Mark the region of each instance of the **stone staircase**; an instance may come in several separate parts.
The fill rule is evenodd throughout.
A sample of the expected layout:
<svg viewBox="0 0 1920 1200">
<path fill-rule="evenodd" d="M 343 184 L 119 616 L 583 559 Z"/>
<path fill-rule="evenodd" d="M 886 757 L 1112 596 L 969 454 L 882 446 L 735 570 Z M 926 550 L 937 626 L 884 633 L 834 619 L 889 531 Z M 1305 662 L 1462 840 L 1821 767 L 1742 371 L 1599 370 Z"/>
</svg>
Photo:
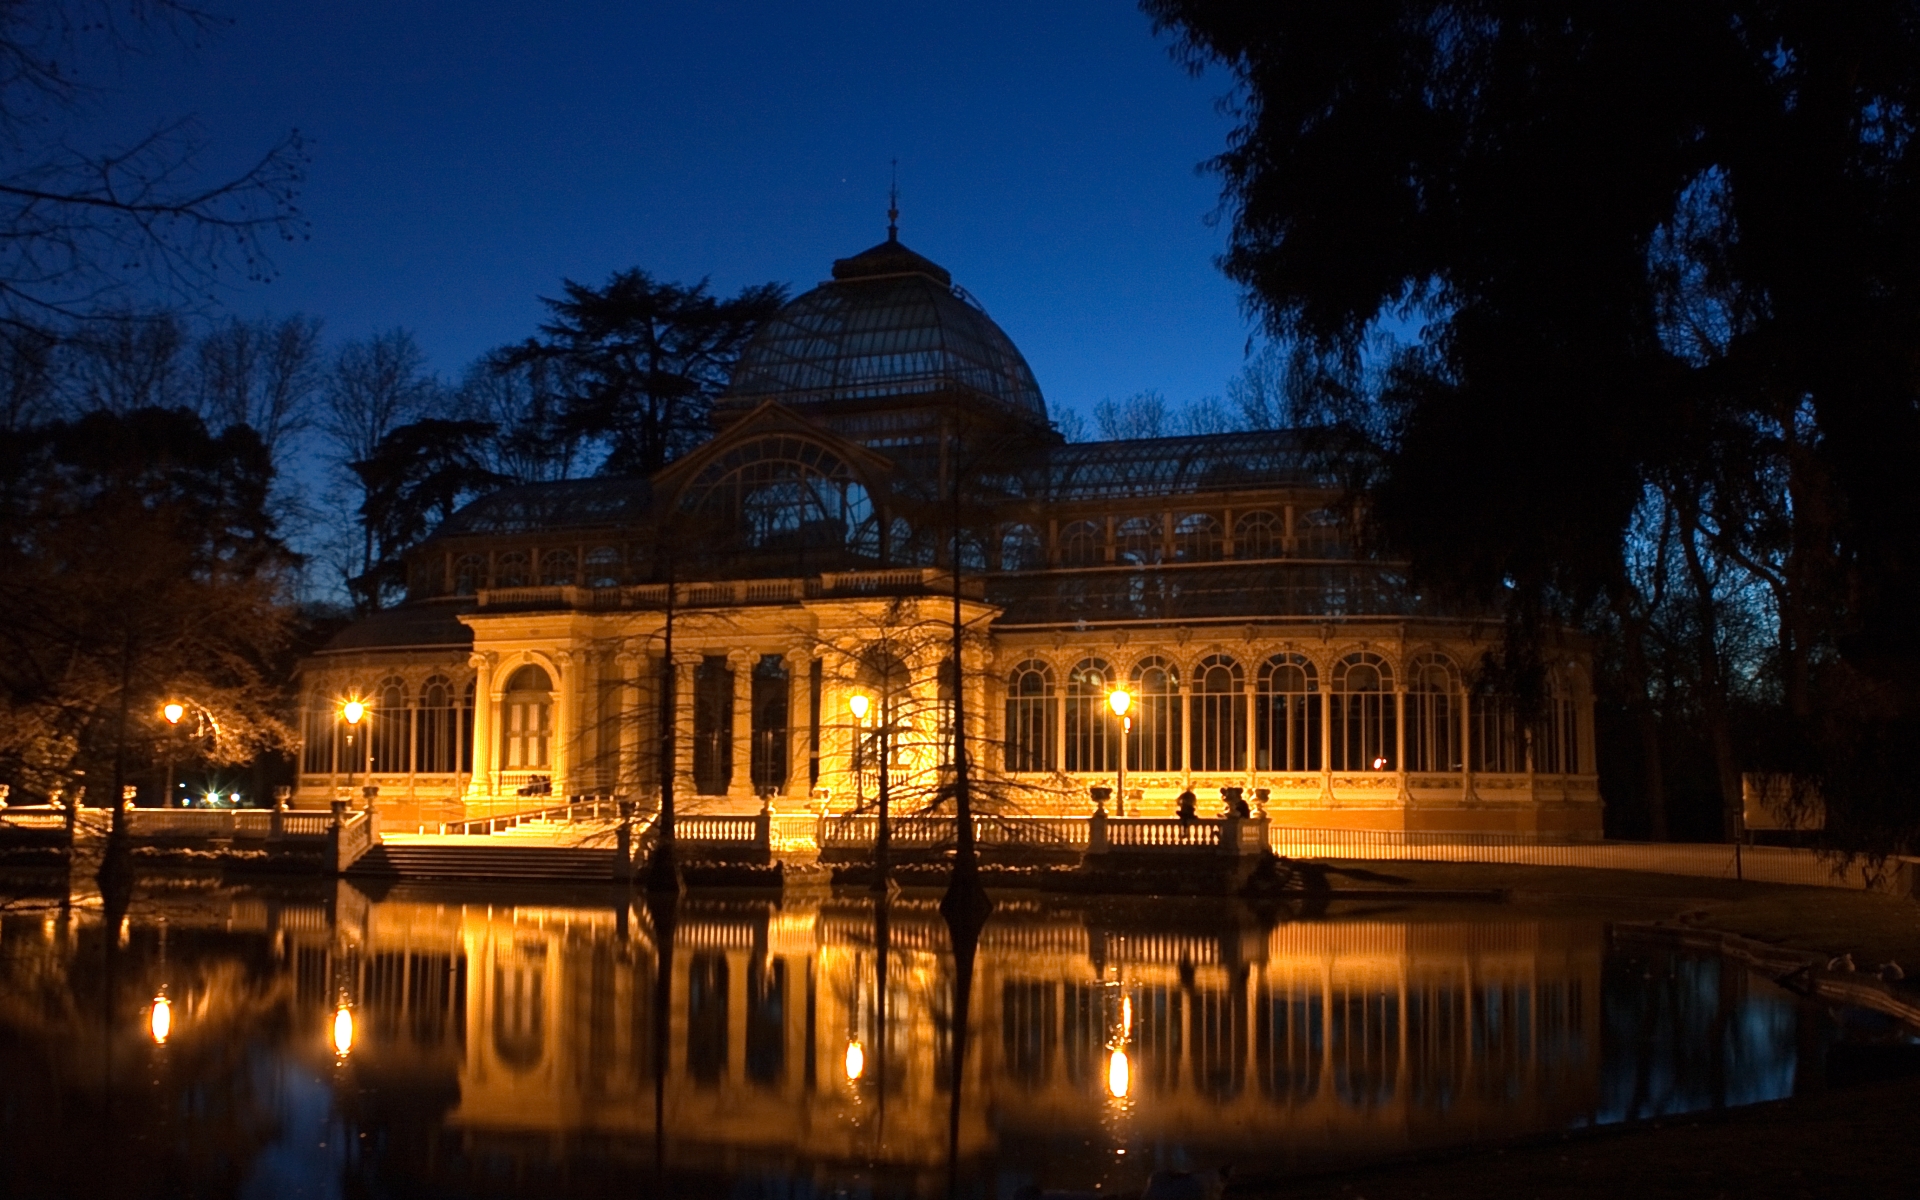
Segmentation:
<svg viewBox="0 0 1920 1200">
<path fill-rule="evenodd" d="M 613 881 L 616 855 L 609 838 L 592 838 L 592 831 L 580 826 L 534 822 L 490 836 L 389 835 L 353 864 L 349 875 L 417 880 L 477 880 L 606 884 Z"/>
</svg>

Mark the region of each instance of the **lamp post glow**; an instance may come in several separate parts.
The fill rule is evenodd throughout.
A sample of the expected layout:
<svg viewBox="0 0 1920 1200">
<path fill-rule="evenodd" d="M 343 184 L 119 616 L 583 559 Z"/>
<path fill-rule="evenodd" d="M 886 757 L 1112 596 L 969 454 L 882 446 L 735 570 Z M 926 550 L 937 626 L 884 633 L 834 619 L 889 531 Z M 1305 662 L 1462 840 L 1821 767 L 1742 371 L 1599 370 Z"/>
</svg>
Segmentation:
<svg viewBox="0 0 1920 1200">
<path fill-rule="evenodd" d="M 169 725 L 167 743 L 167 762 L 166 781 L 161 804 L 166 808 L 175 808 L 174 783 L 177 749 L 177 727 L 186 710 L 184 705 L 177 701 L 170 701 L 163 706 L 162 714 Z"/>
<path fill-rule="evenodd" d="M 152 1003 L 149 1021 L 149 1032 L 156 1045 L 164 1045 L 170 1036 L 172 1021 L 171 1010 L 172 1004 L 163 992 L 155 996 Z"/>
<path fill-rule="evenodd" d="M 875 712 L 879 727 L 876 731 L 878 746 L 878 820 L 875 839 L 875 891 L 885 891 L 888 882 L 890 862 L 889 793 L 889 733 L 886 711 Z M 857 722 L 864 722 L 870 712 L 875 711 L 873 701 L 867 694 L 857 692 L 848 698 L 849 708 Z M 856 771 L 863 784 L 865 768 L 856 756 Z M 856 740 L 861 737 L 856 727 Z"/>
<path fill-rule="evenodd" d="M 367 712 L 367 706 L 359 699 L 349 699 L 341 705 L 340 714 L 347 724 L 348 793 L 351 797 L 357 763 L 354 759 L 354 738 L 356 730 Z M 349 1017 L 349 1033 L 351 1026 L 351 1021 Z"/>
<path fill-rule="evenodd" d="M 1108 702 L 1112 712 L 1121 720 L 1122 732 L 1119 748 L 1119 764 L 1115 814 L 1119 816 L 1125 816 L 1125 780 L 1127 749 L 1131 726 L 1130 709 L 1132 697 L 1126 690 L 1117 688 L 1108 694 Z"/>
<path fill-rule="evenodd" d="M 857 1082 L 864 1073 L 865 1055 L 861 1042 L 856 1038 L 850 1039 L 845 1052 L 843 1065 L 845 1074 L 849 1082 Z"/>
<path fill-rule="evenodd" d="M 1107 1076 L 1107 1086 L 1110 1096 L 1117 1101 L 1126 1099 L 1130 1090 L 1131 1074 L 1129 1057 L 1124 1049 L 1117 1047 L 1111 1050 Z"/>
</svg>

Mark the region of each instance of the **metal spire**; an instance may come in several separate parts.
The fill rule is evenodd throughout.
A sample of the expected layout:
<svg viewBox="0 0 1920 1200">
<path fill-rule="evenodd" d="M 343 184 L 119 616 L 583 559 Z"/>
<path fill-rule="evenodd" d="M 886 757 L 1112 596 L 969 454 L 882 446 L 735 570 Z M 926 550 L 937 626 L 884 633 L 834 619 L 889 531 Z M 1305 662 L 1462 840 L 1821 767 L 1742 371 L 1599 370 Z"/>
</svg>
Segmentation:
<svg viewBox="0 0 1920 1200">
<path fill-rule="evenodd" d="M 897 242 L 897 220 L 899 215 L 898 204 L 897 169 L 897 157 L 892 162 L 892 175 L 889 193 L 888 226 L 888 242 Z"/>
</svg>

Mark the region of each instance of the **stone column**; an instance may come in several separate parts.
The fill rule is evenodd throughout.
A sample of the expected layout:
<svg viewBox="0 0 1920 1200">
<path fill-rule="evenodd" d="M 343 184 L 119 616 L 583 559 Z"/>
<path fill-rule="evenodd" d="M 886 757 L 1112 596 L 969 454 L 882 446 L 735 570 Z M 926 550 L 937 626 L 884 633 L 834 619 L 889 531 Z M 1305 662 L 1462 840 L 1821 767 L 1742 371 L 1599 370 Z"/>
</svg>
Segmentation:
<svg viewBox="0 0 1920 1200">
<path fill-rule="evenodd" d="M 728 664 L 733 673 L 733 699 L 731 719 L 731 775 L 728 792 L 731 798 L 753 798 L 754 792 L 751 771 L 753 744 L 752 681 L 758 654 L 750 650 L 733 650 L 728 655 Z"/>
<path fill-rule="evenodd" d="M 1258 722 L 1257 713 L 1257 691 L 1258 663 L 1252 663 L 1246 673 L 1244 684 L 1245 724 L 1245 759 L 1244 768 L 1250 790 L 1255 783 L 1258 756 L 1257 747 Z"/>
<path fill-rule="evenodd" d="M 649 659 L 630 647 L 617 652 L 614 659 L 618 673 L 619 711 L 611 716 L 617 730 L 617 756 L 614 767 L 613 791 L 618 797 L 629 798 L 639 789 L 639 769 L 642 720 L 640 713 L 640 675 Z"/>
<path fill-rule="evenodd" d="M 673 769 L 676 801 L 693 796 L 694 678 L 696 669 L 704 657 L 699 651 L 676 651 L 674 658 L 674 697 L 675 747 Z"/>
<path fill-rule="evenodd" d="M 493 670 L 497 656 L 494 652 L 482 651 L 470 655 L 470 664 L 476 671 L 472 741 L 472 771 L 468 786 L 468 800 L 488 800 L 495 792 L 498 757 L 494 742 Z"/>
<path fill-rule="evenodd" d="M 805 800 L 809 796 L 811 675 L 812 654 L 810 648 L 802 646 L 790 649 L 784 658 L 789 675 L 788 724 L 788 769 L 784 795 L 791 799 Z"/>
<path fill-rule="evenodd" d="M 557 650 L 552 657 L 560 676 L 554 682 L 554 714 L 550 742 L 549 769 L 552 789 L 549 803 L 563 803 L 575 790 L 573 770 L 577 754 L 581 721 L 581 705 L 576 694 L 578 678 L 584 674 L 585 660 L 569 650 Z"/>
</svg>

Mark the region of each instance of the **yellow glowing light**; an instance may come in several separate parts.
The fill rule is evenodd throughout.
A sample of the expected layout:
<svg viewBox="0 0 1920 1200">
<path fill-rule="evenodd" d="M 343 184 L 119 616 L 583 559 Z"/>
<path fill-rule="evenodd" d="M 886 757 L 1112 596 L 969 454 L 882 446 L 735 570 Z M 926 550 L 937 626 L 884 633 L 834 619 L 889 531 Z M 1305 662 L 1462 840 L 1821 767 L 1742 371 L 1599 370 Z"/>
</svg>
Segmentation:
<svg viewBox="0 0 1920 1200">
<path fill-rule="evenodd" d="M 332 1041 L 337 1056 L 344 1058 L 351 1052 L 355 1033 L 353 1017 L 350 1008 L 343 1004 L 336 1011 L 332 1024 Z"/>
<path fill-rule="evenodd" d="M 151 1008 L 149 1025 L 152 1038 L 157 1045 L 164 1045 L 170 1035 L 172 1023 L 171 1002 L 162 994 L 155 997 Z"/>
<path fill-rule="evenodd" d="M 1109 693 L 1108 700 L 1110 706 L 1115 715 L 1119 717 L 1125 717 L 1129 710 L 1132 698 L 1129 692 L 1122 689 L 1117 689 Z"/>
<path fill-rule="evenodd" d="M 1130 1063 L 1126 1052 L 1122 1049 L 1116 1048 L 1111 1052 L 1107 1075 L 1107 1087 L 1111 1096 L 1116 1099 L 1126 1099 L 1130 1090 Z"/>
<path fill-rule="evenodd" d="M 341 713 L 349 725 L 357 725 L 362 719 L 366 711 L 366 707 L 360 700 L 349 700 L 342 705 Z"/>
<path fill-rule="evenodd" d="M 184 706 L 177 702 L 170 702 L 163 707 L 163 715 L 170 724 L 177 724 L 183 717 L 185 710 Z"/>
<path fill-rule="evenodd" d="M 1133 1008 L 1130 996 L 1123 996 L 1121 1008 L 1123 1035 L 1123 1039 L 1131 1036 L 1133 1020 Z"/>
<path fill-rule="evenodd" d="M 865 1059 L 864 1050 L 858 1038 L 849 1041 L 845 1054 L 844 1068 L 848 1081 L 857 1081 L 864 1073 Z"/>
<path fill-rule="evenodd" d="M 864 720 L 870 710 L 871 700 L 866 694 L 856 693 L 849 698 L 849 707 L 856 720 Z"/>
</svg>

